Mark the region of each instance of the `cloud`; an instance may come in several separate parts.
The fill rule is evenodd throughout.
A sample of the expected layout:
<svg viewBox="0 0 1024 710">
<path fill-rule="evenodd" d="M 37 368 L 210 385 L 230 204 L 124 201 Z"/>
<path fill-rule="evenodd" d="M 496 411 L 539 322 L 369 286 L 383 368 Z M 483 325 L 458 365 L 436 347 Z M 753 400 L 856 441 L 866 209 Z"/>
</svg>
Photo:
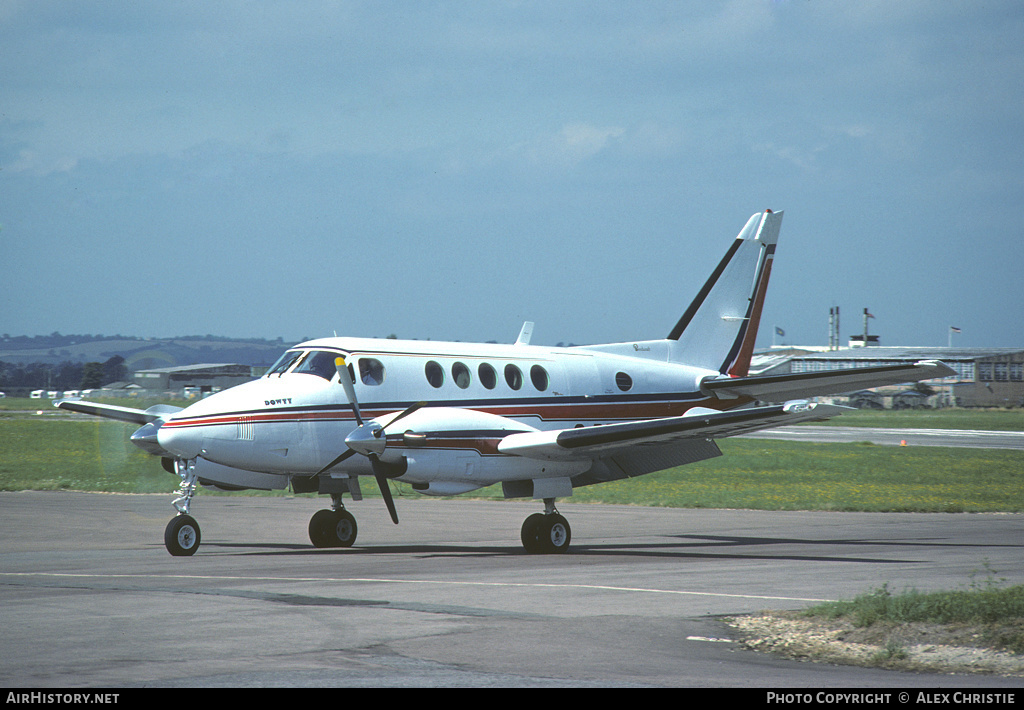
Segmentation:
<svg viewBox="0 0 1024 710">
<path fill-rule="evenodd" d="M 558 132 L 542 136 L 527 148 L 527 155 L 532 162 L 567 167 L 576 165 L 596 155 L 606 149 L 613 140 L 622 137 L 625 133 L 625 129 L 617 126 L 601 127 L 585 123 L 572 123 L 564 126 Z"/>
</svg>

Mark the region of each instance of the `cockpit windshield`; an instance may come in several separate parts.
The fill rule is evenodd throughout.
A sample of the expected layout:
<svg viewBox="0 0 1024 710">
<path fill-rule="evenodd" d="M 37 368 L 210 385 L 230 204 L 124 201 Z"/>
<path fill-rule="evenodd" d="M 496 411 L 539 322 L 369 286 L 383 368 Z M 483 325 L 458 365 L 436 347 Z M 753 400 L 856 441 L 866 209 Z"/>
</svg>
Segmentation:
<svg viewBox="0 0 1024 710">
<path fill-rule="evenodd" d="M 290 350 L 283 354 L 275 364 L 267 371 L 266 375 L 281 375 L 290 368 L 303 353 L 301 350 Z"/>
<path fill-rule="evenodd" d="M 341 354 L 333 351 L 309 350 L 289 350 L 267 371 L 266 376 L 280 376 L 289 371 L 296 373 L 311 374 L 316 375 L 330 381 L 336 373 L 335 359 Z"/>
<path fill-rule="evenodd" d="M 332 379 L 337 370 L 335 363 L 336 358 L 339 357 L 339 353 L 330 351 L 310 351 L 294 370 L 297 373 L 305 373 L 319 376 L 329 381 Z"/>
</svg>

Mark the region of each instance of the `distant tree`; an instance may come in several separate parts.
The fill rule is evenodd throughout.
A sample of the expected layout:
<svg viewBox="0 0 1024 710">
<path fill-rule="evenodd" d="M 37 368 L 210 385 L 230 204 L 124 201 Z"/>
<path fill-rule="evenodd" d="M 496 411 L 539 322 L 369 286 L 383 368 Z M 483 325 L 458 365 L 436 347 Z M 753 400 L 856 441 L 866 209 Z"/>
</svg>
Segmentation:
<svg viewBox="0 0 1024 710">
<path fill-rule="evenodd" d="M 54 376 L 53 387 L 58 390 L 65 390 L 77 388 L 82 379 L 83 365 L 72 361 L 64 361 L 58 366 Z"/>
<path fill-rule="evenodd" d="M 102 364 L 103 374 L 103 380 L 100 386 L 115 382 L 122 381 L 127 379 L 127 369 L 125 365 L 125 359 L 118 355 L 114 355 Z"/>
<path fill-rule="evenodd" d="M 97 362 L 86 362 L 83 367 L 83 374 L 80 389 L 95 389 L 100 387 L 104 384 L 104 364 Z"/>
</svg>

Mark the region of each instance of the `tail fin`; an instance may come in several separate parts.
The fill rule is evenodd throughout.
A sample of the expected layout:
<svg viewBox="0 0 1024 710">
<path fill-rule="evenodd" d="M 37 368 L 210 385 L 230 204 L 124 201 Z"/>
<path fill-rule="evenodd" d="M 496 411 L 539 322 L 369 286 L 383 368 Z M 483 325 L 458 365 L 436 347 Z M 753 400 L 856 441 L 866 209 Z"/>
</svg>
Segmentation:
<svg viewBox="0 0 1024 710">
<path fill-rule="evenodd" d="M 671 359 L 737 377 L 747 376 L 783 215 L 767 210 L 751 217 L 701 290 L 668 336 L 671 341 Z"/>
</svg>

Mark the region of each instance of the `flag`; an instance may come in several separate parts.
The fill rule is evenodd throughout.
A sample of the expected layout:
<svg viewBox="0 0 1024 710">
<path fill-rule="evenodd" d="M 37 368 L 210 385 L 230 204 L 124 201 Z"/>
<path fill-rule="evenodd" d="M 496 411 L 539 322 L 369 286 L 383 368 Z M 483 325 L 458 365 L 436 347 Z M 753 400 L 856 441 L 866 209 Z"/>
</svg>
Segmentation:
<svg viewBox="0 0 1024 710">
<path fill-rule="evenodd" d="M 780 336 L 785 336 L 785 334 L 784 330 L 776 326 L 775 329 L 775 333 Z"/>
<path fill-rule="evenodd" d="M 951 326 L 950 327 L 951 332 L 956 333 L 961 333 L 961 329 L 957 327 Z"/>
<path fill-rule="evenodd" d="M 874 318 L 876 317 L 865 309 L 865 316 L 869 318 Z"/>
</svg>

